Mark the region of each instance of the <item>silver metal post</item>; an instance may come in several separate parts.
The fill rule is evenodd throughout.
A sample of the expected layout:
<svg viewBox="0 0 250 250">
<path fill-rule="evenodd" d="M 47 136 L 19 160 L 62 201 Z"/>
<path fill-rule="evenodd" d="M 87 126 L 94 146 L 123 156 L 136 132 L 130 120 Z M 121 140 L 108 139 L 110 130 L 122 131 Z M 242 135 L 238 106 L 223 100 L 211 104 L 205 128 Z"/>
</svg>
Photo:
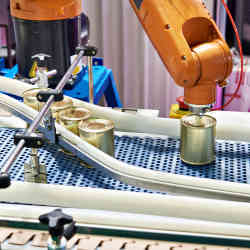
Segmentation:
<svg viewBox="0 0 250 250">
<path fill-rule="evenodd" d="M 88 70 L 89 86 L 89 102 L 93 104 L 94 104 L 94 89 L 93 74 L 93 58 L 92 56 L 88 56 Z"/>
<path fill-rule="evenodd" d="M 82 43 L 81 40 L 82 26 L 81 19 L 81 15 L 79 15 L 77 19 L 78 31 L 78 47 L 81 47 Z"/>
<path fill-rule="evenodd" d="M 30 136 L 37 128 L 42 120 L 46 115 L 48 113 L 49 109 L 52 104 L 54 100 L 54 96 L 51 96 L 41 110 L 30 126 L 25 132 L 25 136 Z M 73 72 L 75 68 L 83 57 L 84 53 L 85 52 L 81 51 L 80 52 L 75 59 L 72 64 L 59 83 L 56 89 L 56 90 L 61 91 L 62 91 L 64 87 L 67 83 Z M 9 169 L 23 149 L 25 142 L 25 140 L 21 140 L 11 154 L 10 158 L 8 159 L 4 165 L 1 170 L 2 173 L 8 173 Z"/>
<path fill-rule="evenodd" d="M 45 72 L 45 73 L 48 78 L 54 76 L 58 73 L 57 70 L 50 70 L 52 71 Z M 41 79 L 39 77 L 35 77 L 30 79 L 29 78 L 29 83 L 34 84 Z"/>
</svg>

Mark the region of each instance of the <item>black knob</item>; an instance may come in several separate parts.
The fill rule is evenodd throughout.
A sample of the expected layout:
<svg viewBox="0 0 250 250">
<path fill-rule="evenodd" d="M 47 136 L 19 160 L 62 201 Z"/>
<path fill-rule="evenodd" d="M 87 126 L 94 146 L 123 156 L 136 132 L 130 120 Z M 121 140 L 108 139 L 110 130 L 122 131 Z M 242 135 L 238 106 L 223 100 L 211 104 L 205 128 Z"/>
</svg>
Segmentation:
<svg viewBox="0 0 250 250">
<path fill-rule="evenodd" d="M 64 232 L 64 237 L 67 238 L 65 239 L 69 241 L 77 232 L 76 222 L 72 222 L 71 224 L 67 226 Z"/>
<path fill-rule="evenodd" d="M 73 218 L 70 216 L 63 213 L 61 209 L 57 209 L 52 212 L 47 214 L 42 215 L 39 217 L 39 221 L 43 224 L 48 225 L 49 229 L 49 232 L 53 239 L 55 237 L 60 237 L 64 235 L 64 226 L 73 222 Z"/>
<path fill-rule="evenodd" d="M 11 185 L 11 181 L 10 176 L 6 173 L 0 173 L 0 189 L 4 189 L 7 188 Z"/>
</svg>

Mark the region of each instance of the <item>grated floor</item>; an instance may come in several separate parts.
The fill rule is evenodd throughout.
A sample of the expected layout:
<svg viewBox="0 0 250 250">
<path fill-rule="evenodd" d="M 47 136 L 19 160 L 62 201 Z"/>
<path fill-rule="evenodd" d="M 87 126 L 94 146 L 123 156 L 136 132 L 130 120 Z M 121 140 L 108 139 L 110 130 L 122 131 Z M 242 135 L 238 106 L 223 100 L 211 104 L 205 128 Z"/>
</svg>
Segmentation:
<svg viewBox="0 0 250 250">
<path fill-rule="evenodd" d="M 120 160 L 133 165 L 158 171 L 166 172 L 197 177 L 223 180 L 233 182 L 250 183 L 250 144 L 246 143 L 237 143 L 218 141 L 216 147 L 216 153 L 217 157 L 215 162 L 208 166 L 199 167 L 195 166 L 190 166 L 181 162 L 179 155 L 179 140 L 174 139 L 146 138 L 122 136 L 121 137 L 115 136 L 115 157 Z M 138 192 L 154 193 L 152 191 L 130 186 L 103 175 L 95 169 L 91 169 L 81 166 L 78 160 L 73 157 L 65 155 L 56 145 L 46 145 L 46 148 L 39 150 L 40 159 L 41 163 L 46 165 L 48 174 L 48 182 L 53 184 L 110 189 Z M 10 152 L 13 147 L 13 136 L 18 130 L 0 128 L 0 163 L 4 161 L 10 154 Z M 11 169 L 10 173 L 13 180 L 23 181 L 23 165 L 29 159 L 30 150 L 25 148 Z"/>
</svg>

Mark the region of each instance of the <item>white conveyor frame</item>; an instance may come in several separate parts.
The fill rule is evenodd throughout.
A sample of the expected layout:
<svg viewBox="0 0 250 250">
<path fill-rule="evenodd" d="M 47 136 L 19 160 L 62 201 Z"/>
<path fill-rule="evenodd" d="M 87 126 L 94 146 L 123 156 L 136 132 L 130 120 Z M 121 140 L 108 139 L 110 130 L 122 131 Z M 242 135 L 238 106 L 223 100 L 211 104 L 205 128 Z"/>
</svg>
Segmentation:
<svg viewBox="0 0 250 250">
<path fill-rule="evenodd" d="M 191 177 L 157 172 L 143 169 L 120 162 L 88 144 L 56 123 L 57 129 L 62 136 L 76 145 L 92 159 L 100 162 L 113 171 L 122 172 L 126 176 L 131 176 L 135 179 L 134 185 L 146 181 L 157 183 L 166 191 L 166 187 L 173 193 L 179 193 L 183 195 L 202 194 L 206 197 L 211 197 L 223 200 L 216 200 L 199 198 L 166 196 L 105 190 L 98 189 L 69 187 L 62 186 L 13 182 L 11 187 L 5 190 L 0 190 L 1 201 L 39 205 L 43 205 L 107 211 L 121 213 L 142 214 L 146 216 L 161 216 L 173 219 L 173 223 L 152 223 L 150 228 L 157 230 L 170 230 L 174 228 L 173 224 L 177 223 L 179 218 L 185 232 L 196 232 L 212 234 L 220 234 L 219 232 L 224 235 L 250 238 L 249 224 L 246 220 L 250 214 L 250 194 L 249 185 L 202 179 Z M 179 121 L 165 118 L 158 118 L 144 117 L 143 127 L 140 117 L 115 111 L 102 107 L 75 100 L 76 103 L 82 105 L 91 110 L 94 115 L 99 115 L 114 120 L 117 130 L 164 135 L 178 137 L 179 133 Z M 215 112 L 218 123 L 217 135 L 218 139 L 224 139 L 250 142 L 249 127 L 250 115 L 245 113 Z M 20 96 L 24 90 L 30 89 L 30 85 L 14 80 L 0 77 L 0 90 Z M 14 108 L 32 119 L 37 115 L 36 111 L 10 97 L 0 94 L 0 103 Z M 136 220 L 126 221 L 122 219 L 113 222 L 123 226 L 145 227 Z M 184 220 L 192 220 L 198 225 L 193 227 L 186 225 Z M 218 231 L 209 222 L 214 222 L 218 223 Z M 243 201 L 241 202 L 225 201 L 224 199 Z M 0 218 L 5 211 L 0 208 Z M 15 215 L 10 211 L 9 215 Z M 207 226 L 201 223 L 207 222 Z M 91 218 L 90 214 L 86 220 Z M 93 224 L 95 219 L 92 216 Z"/>
</svg>

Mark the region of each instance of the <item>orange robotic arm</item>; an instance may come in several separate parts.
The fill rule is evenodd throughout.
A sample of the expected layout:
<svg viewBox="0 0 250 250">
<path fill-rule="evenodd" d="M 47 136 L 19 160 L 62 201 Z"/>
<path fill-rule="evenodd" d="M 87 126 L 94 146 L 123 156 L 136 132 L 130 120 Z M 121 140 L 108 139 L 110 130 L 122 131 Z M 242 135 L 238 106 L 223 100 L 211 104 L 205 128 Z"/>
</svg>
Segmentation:
<svg viewBox="0 0 250 250">
<path fill-rule="evenodd" d="M 185 102 L 192 106 L 205 106 L 213 104 L 216 99 L 216 83 L 223 83 L 230 74 L 232 70 L 232 56 L 229 48 L 223 38 L 214 21 L 211 17 L 202 0 L 129 0 L 145 30 L 159 54 L 163 62 L 176 83 L 184 88 Z"/>
<path fill-rule="evenodd" d="M 213 104 L 216 99 L 216 83 L 222 83 L 228 77 L 232 70 L 232 58 L 230 50 L 205 6 L 201 0 L 129 0 L 144 28 L 168 70 L 177 84 L 185 88 L 185 100 L 187 104 L 200 106 Z M 12 16 L 20 19 L 37 21 L 50 20 L 61 20 L 74 17 L 78 15 L 82 12 L 82 0 L 11 0 L 11 8 Z"/>
</svg>

